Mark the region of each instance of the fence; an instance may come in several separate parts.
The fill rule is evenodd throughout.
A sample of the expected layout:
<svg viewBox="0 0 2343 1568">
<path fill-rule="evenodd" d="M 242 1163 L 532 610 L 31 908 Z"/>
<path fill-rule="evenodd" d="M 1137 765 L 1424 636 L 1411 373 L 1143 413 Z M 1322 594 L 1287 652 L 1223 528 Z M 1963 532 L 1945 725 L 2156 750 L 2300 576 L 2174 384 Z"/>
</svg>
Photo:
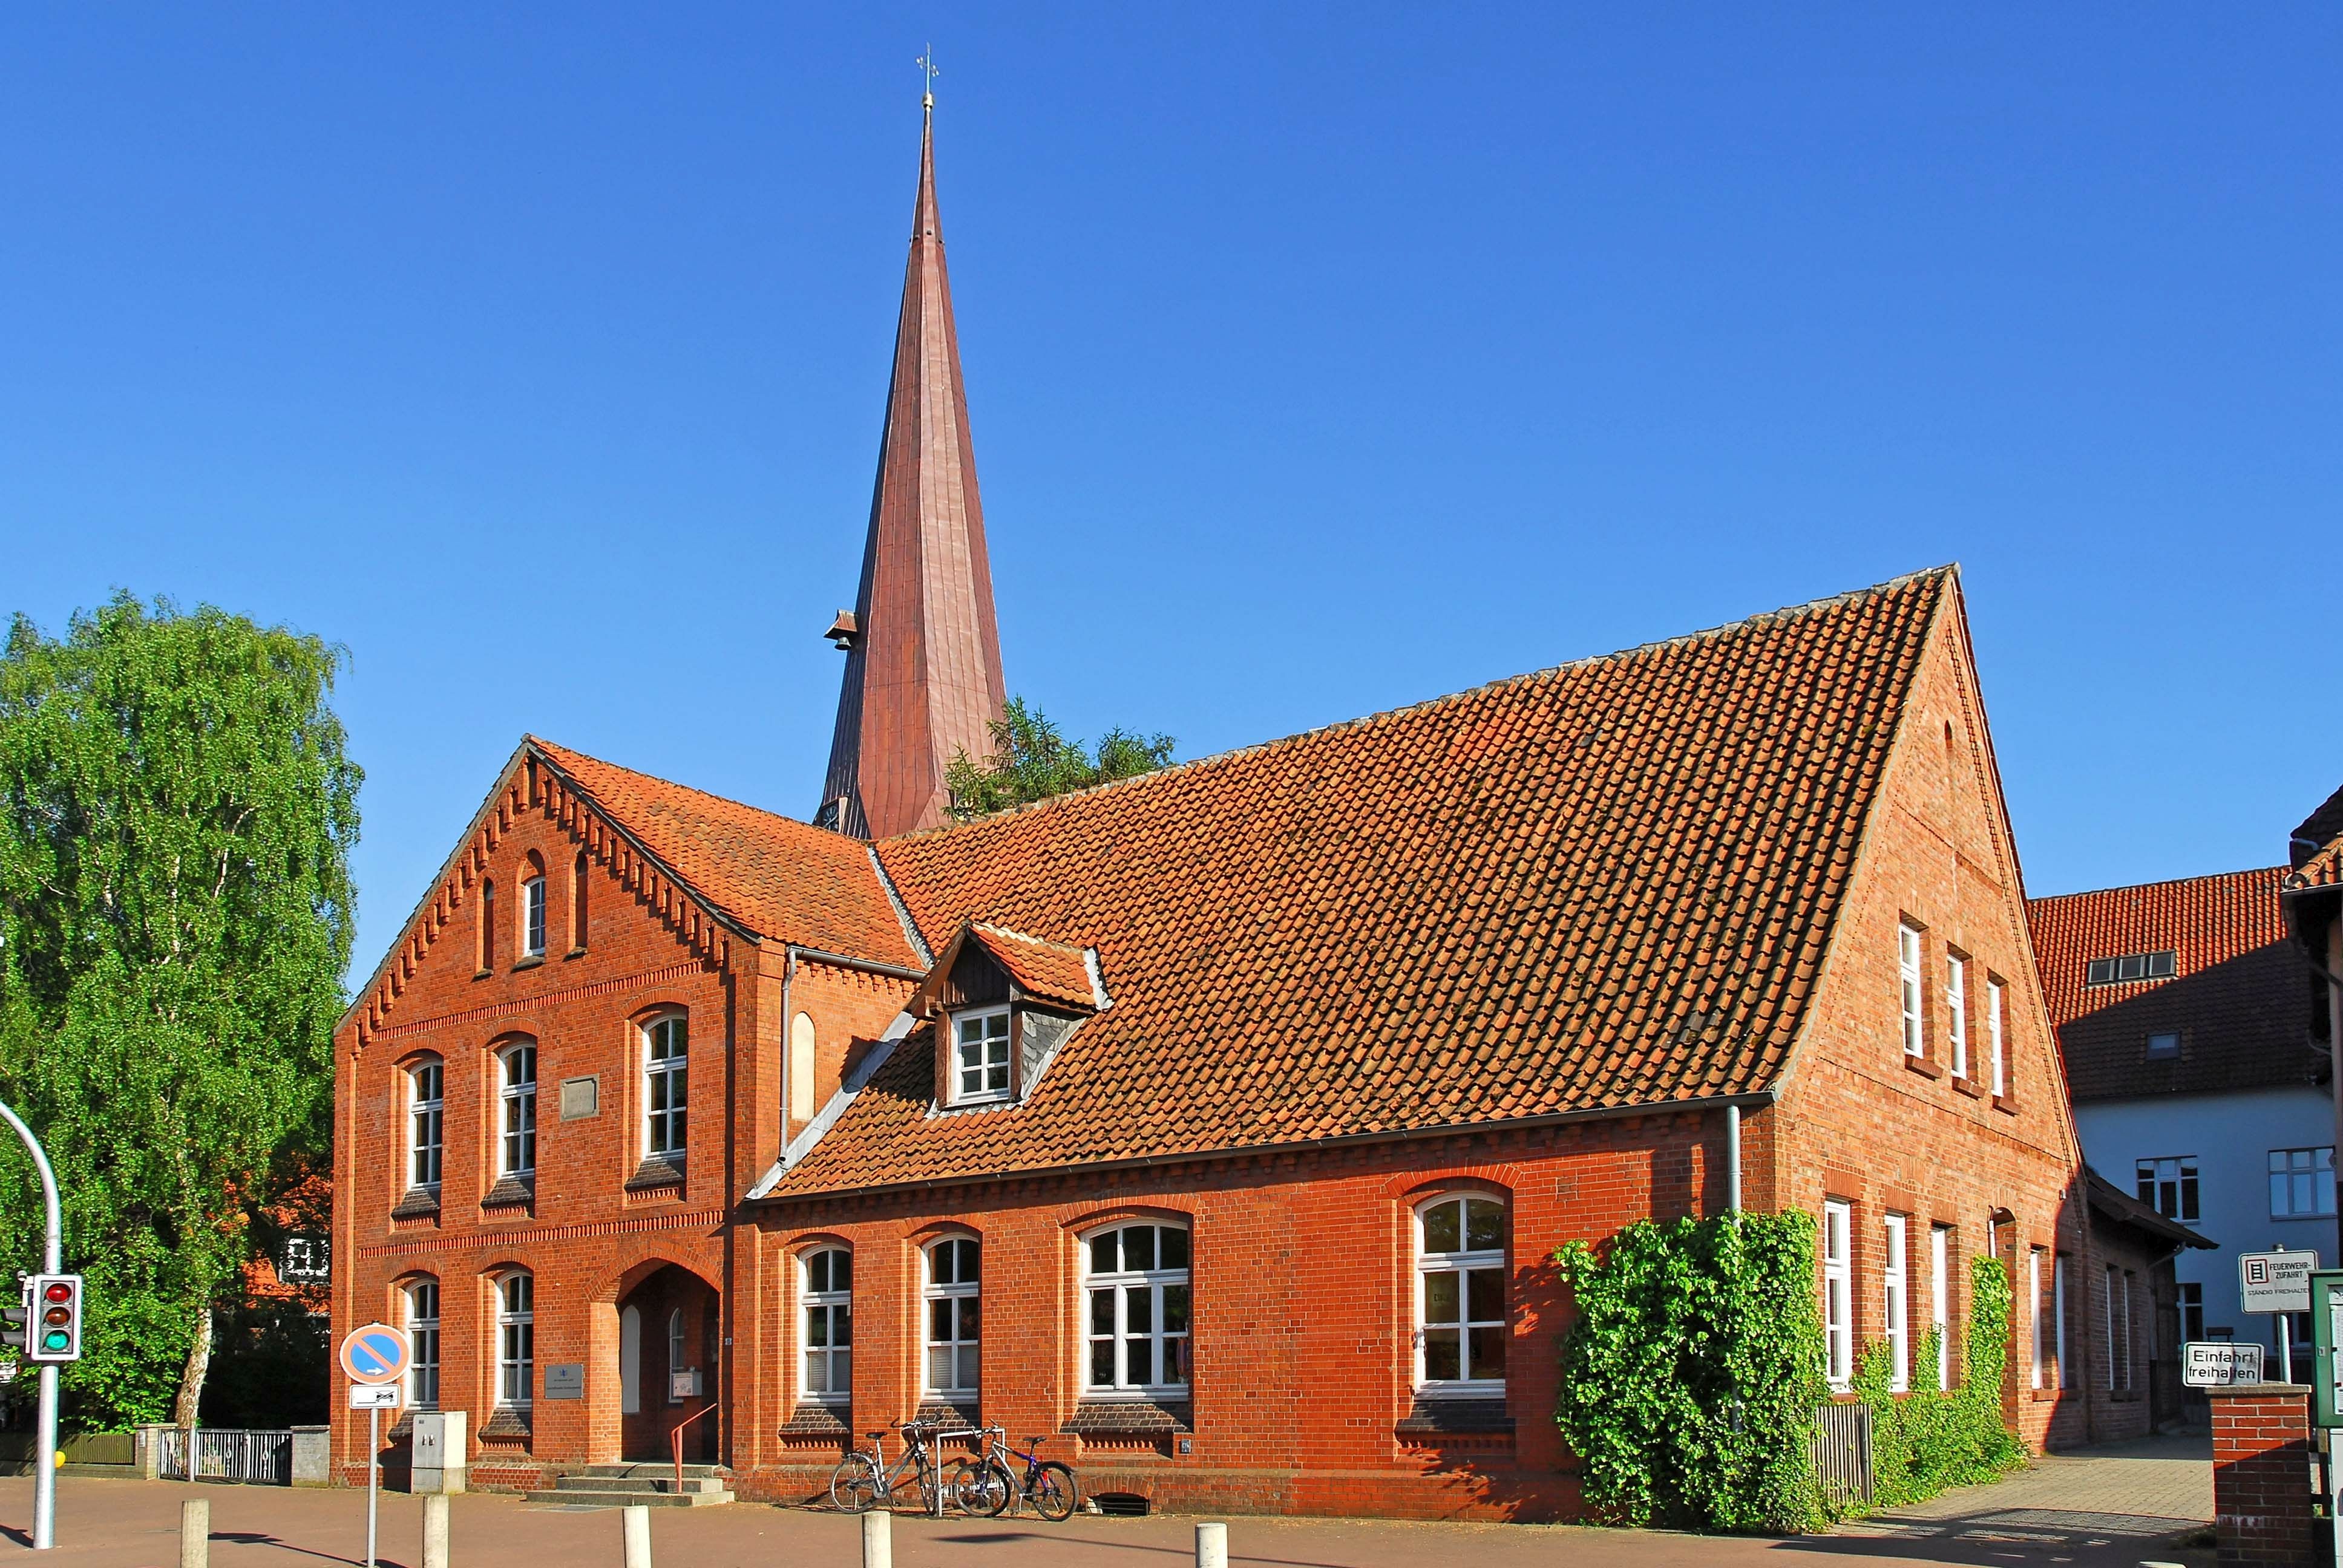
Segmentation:
<svg viewBox="0 0 2343 1568">
<path fill-rule="evenodd" d="M 250 1429 L 197 1429 L 196 1432 L 196 1480 L 291 1485 L 293 1434 L 289 1430 Z M 160 1473 L 164 1479 L 187 1480 L 183 1448 L 184 1432 L 177 1429 L 162 1429 L 156 1433 L 162 1442 Z"/>
<path fill-rule="evenodd" d="M 1826 1504 L 1841 1507 L 1850 1503 L 1868 1503 L 1873 1498 L 1873 1438 L 1871 1408 L 1859 1402 L 1827 1403 L 1818 1409 L 1815 1432 L 1809 1447 L 1820 1490 Z"/>
</svg>

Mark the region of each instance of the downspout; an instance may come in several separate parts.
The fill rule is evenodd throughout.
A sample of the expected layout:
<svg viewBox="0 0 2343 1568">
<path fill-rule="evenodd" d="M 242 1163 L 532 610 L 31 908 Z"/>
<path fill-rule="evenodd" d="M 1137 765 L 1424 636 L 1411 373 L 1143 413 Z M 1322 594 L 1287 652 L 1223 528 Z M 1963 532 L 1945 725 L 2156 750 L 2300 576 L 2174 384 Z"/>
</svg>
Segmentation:
<svg viewBox="0 0 2343 1568">
<path fill-rule="evenodd" d="M 1740 1214 L 1743 1208 L 1742 1176 L 1742 1112 L 1739 1104 L 1729 1104 L 1725 1108 L 1726 1184 L 1726 1209 L 1729 1213 Z"/>
</svg>

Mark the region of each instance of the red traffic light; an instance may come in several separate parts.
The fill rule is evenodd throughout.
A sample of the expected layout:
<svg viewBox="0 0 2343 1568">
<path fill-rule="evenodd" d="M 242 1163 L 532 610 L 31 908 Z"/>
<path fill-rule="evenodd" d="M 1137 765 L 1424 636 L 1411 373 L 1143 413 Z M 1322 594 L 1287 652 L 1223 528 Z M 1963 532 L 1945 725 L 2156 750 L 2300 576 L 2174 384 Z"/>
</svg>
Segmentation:
<svg viewBox="0 0 2343 1568">
<path fill-rule="evenodd" d="M 72 1301 L 74 1292 L 70 1285 L 62 1282 L 51 1282 L 44 1288 L 43 1298 L 45 1302 L 52 1303 L 66 1303 Z"/>
</svg>

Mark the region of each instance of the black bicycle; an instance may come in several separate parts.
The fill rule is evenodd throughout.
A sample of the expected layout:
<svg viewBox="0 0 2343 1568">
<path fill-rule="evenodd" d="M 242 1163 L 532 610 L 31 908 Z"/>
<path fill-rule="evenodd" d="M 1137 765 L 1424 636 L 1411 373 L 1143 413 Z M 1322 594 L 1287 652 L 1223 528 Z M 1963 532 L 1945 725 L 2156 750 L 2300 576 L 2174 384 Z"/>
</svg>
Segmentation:
<svg viewBox="0 0 2343 1568">
<path fill-rule="evenodd" d="M 1046 1435 L 1031 1436 L 1027 1451 L 1013 1451 L 1006 1442 L 1005 1429 L 996 1425 L 980 1430 L 990 1440 L 988 1454 L 955 1466 L 956 1484 L 950 1488 L 960 1507 L 969 1513 L 995 1517 L 1019 1502 L 1029 1503 L 1042 1519 L 1061 1523 L 1074 1513 L 1080 1503 L 1080 1489 L 1072 1469 L 1063 1462 L 1041 1458 L 1038 1450 L 1047 1440 Z M 1024 1467 L 1021 1482 L 1011 1473 L 1011 1462 L 1021 1461 Z"/>
</svg>

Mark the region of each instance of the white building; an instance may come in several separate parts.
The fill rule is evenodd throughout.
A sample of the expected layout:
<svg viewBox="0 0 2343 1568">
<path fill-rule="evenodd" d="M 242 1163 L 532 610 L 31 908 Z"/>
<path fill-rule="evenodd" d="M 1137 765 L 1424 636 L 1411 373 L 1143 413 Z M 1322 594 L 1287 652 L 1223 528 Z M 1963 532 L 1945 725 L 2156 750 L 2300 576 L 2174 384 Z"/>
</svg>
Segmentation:
<svg viewBox="0 0 2343 1568">
<path fill-rule="evenodd" d="M 2186 1339 L 2233 1337 L 2278 1348 L 2276 1320 L 2240 1312 L 2237 1254 L 2279 1248 L 2317 1251 L 2328 1267 L 2338 1261 L 2335 1121 L 2324 1040 L 2314 1035 L 2312 972 L 2288 933 L 2280 906 L 2281 867 L 2036 900 L 2029 904 L 2034 939 L 2087 1162 L 2107 1179 L 2217 1243 L 2218 1251 L 2184 1252 L 2177 1261 L 2180 1322 L 2167 1328 Z M 2309 1377 L 2307 1349 L 2295 1361 L 2299 1382 Z M 2296 1322 L 2296 1344 L 2308 1335 L 2308 1321 Z"/>
</svg>

